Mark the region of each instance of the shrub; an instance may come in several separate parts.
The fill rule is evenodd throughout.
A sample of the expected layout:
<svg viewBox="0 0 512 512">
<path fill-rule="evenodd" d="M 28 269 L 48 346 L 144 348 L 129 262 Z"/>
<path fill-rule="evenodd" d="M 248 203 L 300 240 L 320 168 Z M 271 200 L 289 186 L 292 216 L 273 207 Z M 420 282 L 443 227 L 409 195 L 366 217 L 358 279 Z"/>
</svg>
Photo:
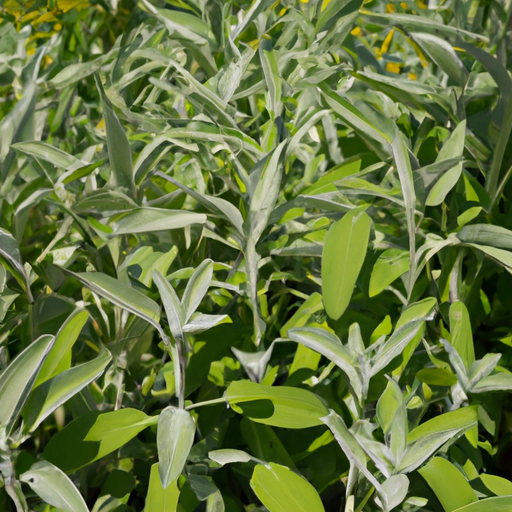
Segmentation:
<svg viewBox="0 0 512 512">
<path fill-rule="evenodd" d="M 509 5 L 499 3 L 343 2 L 337 0 L 226 2 L 219 1 L 115 2 L 56 1 L 23 3 L 4 2 L 0 27 L 1 86 L 0 199 L 0 439 L 0 510 L 23 512 L 194 511 L 347 512 L 381 510 L 467 512 L 512 510 L 509 451 L 512 328 L 509 318 L 512 263 L 511 170 L 512 84 L 507 67 Z"/>
</svg>

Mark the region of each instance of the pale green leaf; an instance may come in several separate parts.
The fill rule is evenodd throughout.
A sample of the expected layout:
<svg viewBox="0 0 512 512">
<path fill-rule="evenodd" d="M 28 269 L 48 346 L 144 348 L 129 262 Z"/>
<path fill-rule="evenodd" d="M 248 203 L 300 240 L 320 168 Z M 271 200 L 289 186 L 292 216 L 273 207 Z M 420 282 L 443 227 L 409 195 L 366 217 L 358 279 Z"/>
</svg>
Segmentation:
<svg viewBox="0 0 512 512">
<path fill-rule="evenodd" d="M 318 494 L 314 488 L 309 482 L 286 467 L 271 462 L 267 465 L 257 465 L 254 470 L 250 483 L 253 490 L 261 501 L 270 512 L 288 512 L 292 509 L 297 512 L 324 512 L 324 508 L 321 500 Z"/>
<path fill-rule="evenodd" d="M 48 504 L 68 512 L 88 512 L 88 509 L 83 498 L 71 480 L 58 468 L 52 464 L 46 461 L 41 461 L 34 464 L 29 470 L 20 476 L 21 481 L 27 483 L 38 496 Z"/>
<path fill-rule="evenodd" d="M 9 365 L 0 376 L 0 427 L 5 427 L 6 431 L 9 432 L 29 395 L 40 369 L 54 342 L 54 336 L 48 335 L 43 335 L 36 340 L 21 352 Z"/>
<path fill-rule="evenodd" d="M 342 219 L 331 226 L 325 240 L 322 256 L 322 290 L 325 308 L 328 315 L 334 319 L 339 319 L 348 306 L 360 271 L 366 255 L 371 223 L 370 217 L 364 212 L 350 211 Z"/>
<path fill-rule="evenodd" d="M 162 486 L 165 489 L 178 478 L 184 467 L 193 444 L 195 433 L 195 423 L 188 411 L 170 406 L 165 409 L 160 413 L 158 421 L 157 440 L 157 445 L 159 461 L 158 469 Z"/>
</svg>

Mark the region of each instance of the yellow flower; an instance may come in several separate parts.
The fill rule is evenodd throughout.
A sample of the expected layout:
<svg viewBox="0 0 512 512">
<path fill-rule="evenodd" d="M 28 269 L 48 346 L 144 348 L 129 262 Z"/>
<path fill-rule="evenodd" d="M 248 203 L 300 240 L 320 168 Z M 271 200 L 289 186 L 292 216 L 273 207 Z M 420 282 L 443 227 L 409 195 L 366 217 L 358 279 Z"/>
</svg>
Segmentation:
<svg viewBox="0 0 512 512">
<path fill-rule="evenodd" d="M 401 9 L 407 10 L 408 6 L 405 2 L 401 2 L 400 5 L 403 8 Z"/>
<path fill-rule="evenodd" d="M 408 79 L 413 80 L 417 80 L 417 75 L 415 73 L 411 72 L 409 72 L 408 75 Z"/>
<path fill-rule="evenodd" d="M 387 71 L 392 73 L 399 74 L 401 70 L 400 64 L 391 62 L 387 62 L 386 65 L 386 69 Z"/>
<path fill-rule="evenodd" d="M 357 36 L 361 35 L 361 31 L 360 27 L 355 27 L 350 33 L 355 36 Z"/>
<path fill-rule="evenodd" d="M 396 8 L 394 4 L 390 3 L 389 2 L 386 6 L 386 13 L 394 13 L 396 12 Z"/>
<path fill-rule="evenodd" d="M 384 40 L 380 49 L 379 54 L 381 55 L 387 53 L 391 44 L 395 30 L 393 28 L 388 34 Z"/>
</svg>

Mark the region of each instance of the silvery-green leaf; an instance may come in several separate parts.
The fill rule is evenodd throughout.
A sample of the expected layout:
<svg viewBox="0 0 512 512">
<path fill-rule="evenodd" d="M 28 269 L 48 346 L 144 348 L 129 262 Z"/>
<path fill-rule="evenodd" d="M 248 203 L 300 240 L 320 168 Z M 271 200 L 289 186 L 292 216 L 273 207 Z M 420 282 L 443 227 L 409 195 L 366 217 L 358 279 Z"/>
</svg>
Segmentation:
<svg viewBox="0 0 512 512">
<path fill-rule="evenodd" d="M 166 489 L 172 482 L 176 480 L 181 473 L 186 463 L 189 453 L 194 441 L 195 431 L 195 424 L 189 412 L 183 409 L 179 409 L 169 406 L 161 412 L 158 420 L 157 441 L 157 445 L 159 460 L 159 465 L 158 469 L 163 488 Z"/>
<path fill-rule="evenodd" d="M 21 481 L 27 483 L 38 496 L 49 505 L 68 512 L 88 512 L 87 506 L 83 498 L 71 480 L 58 468 L 52 464 L 46 461 L 41 461 L 34 464 L 29 470 L 20 476 Z"/>
<path fill-rule="evenodd" d="M 18 355 L 0 375 L 0 427 L 4 427 L 8 433 L 9 432 L 29 395 L 38 373 L 55 340 L 54 336 L 48 335 L 43 335 L 32 343 Z"/>
</svg>

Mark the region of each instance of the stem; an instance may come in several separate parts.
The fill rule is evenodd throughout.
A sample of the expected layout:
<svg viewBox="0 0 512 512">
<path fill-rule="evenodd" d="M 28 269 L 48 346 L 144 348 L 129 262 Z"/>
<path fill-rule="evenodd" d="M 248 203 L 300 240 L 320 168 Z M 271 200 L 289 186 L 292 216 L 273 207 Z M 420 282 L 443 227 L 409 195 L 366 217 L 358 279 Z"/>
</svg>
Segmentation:
<svg viewBox="0 0 512 512">
<path fill-rule="evenodd" d="M 373 485 L 360 503 L 356 509 L 355 512 L 361 512 L 363 508 L 371 497 L 375 491 L 375 487 Z"/>
<path fill-rule="evenodd" d="M 498 182 L 503 158 L 512 128 L 512 103 L 511 98 L 508 98 L 505 110 L 498 140 L 495 148 L 493 161 L 492 162 L 491 167 L 486 180 L 485 187 L 491 198 L 493 204 L 496 200 L 496 195 Z"/>
<path fill-rule="evenodd" d="M 185 395 L 185 362 L 183 354 L 183 346 L 182 344 L 184 340 L 177 338 L 175 341 L 176 348 L 176 352 L 178 357 L 179 373 L 179 379 L 177 391 L 178 391 L 178 400 L 180 409 L 184 409 Z M 176 362 L 175 364 L 175 373 L 176 371 Z"/>
<path fill-rule="evenodd" d="M 253 314 L 254 341 L 257 347 L 261 343 L 262 333 L 260 322 L 258 292 L 257 294 L 258 274 L 258 266 L 259 256 L 256 251 L 255 244 L 253 240 L 250 237 L 247 242 L 245 254 L 246 258 L 246 271 L 247 277 L 249 298 Z"/>
<path fill-rule="evenodd" d="M 190 405 L 185 408 L 187 411 L 196 408 L 211 405 L 222 403 L 226 403 L 227 401 L 227 397 L 223 397 L 215 399 L 214 399 L 193 404 Z"/>
<path fill-rule="evenodd" d="M 28 306 L 28 315 L 29 323 L 30 339 L 32 343 L 34 340 L 35 333 L 34 328 L 34 322 L 33 307 L 33 303 L 29 303 Z"/>
<path fill-rule="evenodd" d="M 13 501 L 17 512 L 28 512 L 28 507 L 19 482 L 16 478 L 12 462 L 9 457 L 3 458 L 3 460 L 0 465 L 0 475 L 3 479 L 6 491 Z"/>
</svg>

